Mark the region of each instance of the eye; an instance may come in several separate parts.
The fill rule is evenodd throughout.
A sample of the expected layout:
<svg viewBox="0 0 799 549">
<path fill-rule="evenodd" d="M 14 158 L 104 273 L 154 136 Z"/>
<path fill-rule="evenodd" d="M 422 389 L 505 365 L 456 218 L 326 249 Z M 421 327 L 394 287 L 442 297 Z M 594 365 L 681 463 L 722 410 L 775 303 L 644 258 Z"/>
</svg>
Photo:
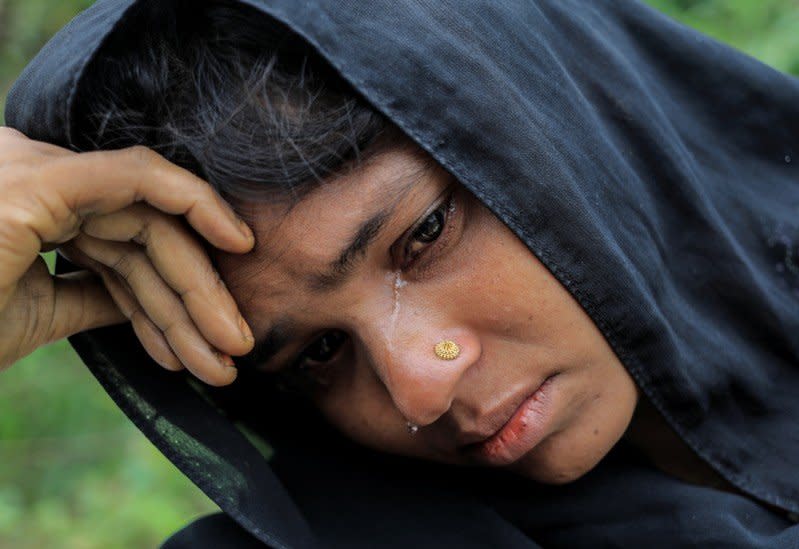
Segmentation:
<svg viewBox="0 0 799 549">
<path fill-rule="evenodd" d="M 336 330 L 332 330 L 325 333 L 306 348 L 297 358 L 295 363 L 298 368 L 303 369 L 311 368 L 316 365 L 325 364 L 335 358 L 347 337 L 344 332 Z"/>
<path fill-rule="evenodd" d="M 290 366 L 282 368 L 274 374 L 276 385 L 283 392 L 307 397 L 320 390 L 326 390 L 331 386 L 337 374 L 334 365 L 339 357 L 344 351 L 342 350 L 348 339 L 347 333 L 337 330 L 331 330 L 324 333 L 304 349 L 294 360 Z"/>
<path fill-rule="evenodd" d="M 429 243 L 435 241 L 440 235 L 444 227 L 445 217 L 444 213 L 439 209 L 429 215 L 423 222 L 414 232 L 411 239 L 424 243 Z"/>
<path fill-rule="evenodd" d="M 412 263 L 416 257 L 420 255 L 428 247 L 439 239 L 447 226 L 450 214 L 454 211 L 454 206 L 453 197 L 451 194 L 448 199 L 444 201 L 433 211 L 426 216 L 412 231 L 404 247 L 406 265 Z"/>
</svg>

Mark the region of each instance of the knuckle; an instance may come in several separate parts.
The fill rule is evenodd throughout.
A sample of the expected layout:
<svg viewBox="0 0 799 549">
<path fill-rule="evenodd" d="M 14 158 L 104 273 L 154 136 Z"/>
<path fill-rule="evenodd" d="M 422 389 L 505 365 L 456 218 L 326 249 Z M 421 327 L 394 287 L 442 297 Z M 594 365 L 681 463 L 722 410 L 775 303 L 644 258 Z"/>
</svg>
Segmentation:
<svg viewBox="0 0 799 549">
<path fill-rule="evenodd" d="M 0 126 L 0 140 L 4 142 L 12 140 L 28 140 L 27 136 L 18 130 L 5 126 Z"/>
<path fill-rule="evenodd" d="M 12 161 L 13 165 L 8 169 L 4 168 L 0 180 L 0 193 L 4 201 L 3 219 L 36 229 L 43 238 L 66 240 L 74 236 L 81 224 L 81 220 L 77 213 L 63 198 L 53 184 L 64 180 L 59 170 L 62 159 L 38 162 L 34 159 Z"/>
<path fill-rule="evenodd" d="M 140 227 L 136 233 L 132 236 L 131 240 L 136 243 L 142 245 L 147 245 L 150 240 L 151 228 L 145 223 L 140 226 Z"/>
<path fill-rule="evenodd" d="M 38 184 L 36 172 L 25 162 L 18 159 L 9 158 L 7 157 L 0 159 L 0 191 L 3 197 L 3 203 L 13 206 L 8 210 L 13 210 L 14 206 L 18 206 L 18 202 L 30 201 L 31 187 Z"/>
<path fill-rule="evenodd" d="M 54 193 L 53 195 L 48 195 L 42 196 L 37 200 L 38 204 L 40 235 L 46 241 L 59 243 L 74 238 L 79 232 L 82 222 L 82 220 L 72 207 L 61 200 L 58 194 Z"/>
<path fill-rule="evenodd" d="M 117 306 L 124 316 L 135 326 L 141 323 L 144 318 L 144 312 L 139 305 L 127 302 L 117 302 Z"/>
<path fill-rule="evenodd" d="M 127 312 L 123 310 L 123 314 L 127 317 L 132 324 L 138 324 L 144 326 L 147 322 L 147 317 L 140 305 L 136 304 L 129 307 Z"/>
<path fill-rule="evenodd" d="M 153 233 L 153 223 L 150 219 L 139 217 L 138 221 L 138 225 L 135 231 L 136 232 L 129 237 L 131 241 L 143 246 L 147 246 L 151 241 L 151 236 Z"/>
<path fill-rule="evenodd" d="M 0 215 L 2 215 L 3 226 L 7 229 L 9 233 L 18 235 L 21 231 L 35 226 L 38 217 L 32 209 L 14 201 L 15 202 L 5 204 L 0 211 Z"/>
<path fill-rule="evenodd" d="M 0 186 L 4 187 L 13 183 L 17 183 L 24 188 L 29 188 L 30 180 L 42 171 L 42 166 L 48 166 L 51 159 L 40 150 L 41 143 L 32 141 L 19 131 L 10 128 L 0 127 L 0 143 L 0 168 L 2 168 L 2 178 L 0 178 Z"/>
<path fill-rule="evenodd" d="M 133 163 L 140 165 L 138 166 L 150 167 L 155 163 L 159 161 L 161 157 L 153 150 L 143 145 L 135 145 L 123 150 L 124 152 Z"/>
<path fill-rule="evenodd" d="M 143 259 L 140 253 L 132 252 L 121 252 L 120 254 L 111 261 L 110 267 L 126 280 L 130 280 L 141 267 Z"/>
<path fill-rule="evenodd" d="M 165 337 L 169 340 L 173 340 L 177 332 L 179 332 L 182 326 L 181 322 L 175 319 L 170 319 L 163 323 L 159 328 L 163 333 Z"/>
<path fill-rule="evenodd" d="M 138 203 L 142 208 L 137 209 L 135 213 L 139 219 L 139 229 L 132 239 L 138 243 L 144 245 L 151 241 L 158 242 L 160 236 L 181 232 L 185 230 L 174 216 L 155 209 L 146 204 Z"/>
</svg>

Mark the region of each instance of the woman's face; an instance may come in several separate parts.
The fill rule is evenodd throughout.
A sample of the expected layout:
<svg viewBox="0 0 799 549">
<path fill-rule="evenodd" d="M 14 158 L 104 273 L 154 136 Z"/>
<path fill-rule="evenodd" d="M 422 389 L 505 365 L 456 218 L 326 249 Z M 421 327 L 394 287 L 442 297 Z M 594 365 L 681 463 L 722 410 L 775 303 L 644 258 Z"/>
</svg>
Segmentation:
<svg viewBox="0 0 799 549">
<path fill-rule="evenodd" d="M 327 419 L 350 437 L 379 450 L 454 463 L 504 466 L 540 482 L 562 483 L 574 480 L 592 468 L 615 444 L 629 425 L 638 397 L 636 386 L 589 317 L 523 243 L 473 196 L 419 150 L 409 147 L 384 150 L 357 168 L 312 191 L 291 209 L 263 203 L 249 208 L 258 244 L 247 256 L 217 255 L 217 266 L 255 334 L 257 345 L 253 357 L 261 370 L 278 371 L 306 388 Z M 436 342 L 454 340 L 461 350 L 456 359 L 444 361 L 433 352 Z M 416 434 L 409 433 L 406 420 L 421 426 Z"/>
</svg>

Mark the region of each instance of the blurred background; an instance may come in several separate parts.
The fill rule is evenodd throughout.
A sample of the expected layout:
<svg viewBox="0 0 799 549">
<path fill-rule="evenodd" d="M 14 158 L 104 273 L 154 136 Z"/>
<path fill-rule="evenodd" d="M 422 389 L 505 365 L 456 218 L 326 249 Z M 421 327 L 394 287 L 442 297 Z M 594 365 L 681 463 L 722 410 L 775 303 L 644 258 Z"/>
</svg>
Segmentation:
<svg viewBox="0 0 799 549">
<path fill-rule="evenodd" d="M 217 508 L 157 451 L 118 410 L 64 341 L 41 349 L 0 374 L 0 548 L 133 548 L 156 547 L 164 538 L 190 520 Z M 799 76 L 799 0 L 646 0 L 650 5 L 783 71 Z M 50 37 L 73 16 L 93 3 L 89 0 L 0 0 L 0 115 L 9 86 L 20 71 Z"/>
</svg>

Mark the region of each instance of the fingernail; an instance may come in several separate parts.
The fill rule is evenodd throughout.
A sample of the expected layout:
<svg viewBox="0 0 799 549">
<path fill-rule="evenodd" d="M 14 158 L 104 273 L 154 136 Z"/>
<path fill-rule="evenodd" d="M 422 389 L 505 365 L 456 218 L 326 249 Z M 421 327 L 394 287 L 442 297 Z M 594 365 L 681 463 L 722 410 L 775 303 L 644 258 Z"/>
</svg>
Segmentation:
<svg viewBox="0 0 799 549">
<path fill-rule="evenodd" d="M 249 226 L 244 221 L 239 218 L 237 218 L 240 230 L 243 235 L 250 241 L 254 240 L 254 236 Z"/>
<path fill-rule="evenodd" d="M 254 343 L 254 338 L 252 332 L 245 320 L 242 316 L 239 316 L 238 323 L 242 334 L 245 340 L 249 343 Z"/>
<path fill-rule="evenodd" d="M 235 367 L 235 364 L 231 356 L 226 354 L 221 353 L 217 353 L 217 358 L 218 356 L 219 361 L 224 367 L 229 368 Z"/>
</svg>

